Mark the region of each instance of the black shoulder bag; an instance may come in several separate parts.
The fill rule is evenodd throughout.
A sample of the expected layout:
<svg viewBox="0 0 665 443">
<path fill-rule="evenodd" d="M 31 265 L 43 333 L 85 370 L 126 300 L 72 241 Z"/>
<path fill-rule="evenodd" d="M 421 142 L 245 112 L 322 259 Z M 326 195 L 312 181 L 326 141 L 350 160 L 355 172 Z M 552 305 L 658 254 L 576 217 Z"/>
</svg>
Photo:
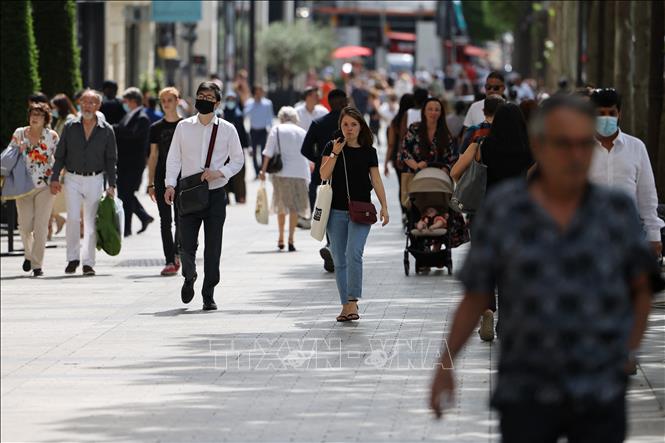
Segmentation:
<svg viewBox="0 0 665 443">
<path fill-rule="evenodd" d="M 281 171 L 283 168 L 283 164 L 281 154 L 281 148 L 279 136 L 279 129 L 277 126 L 276 131 L 276 136 L 277 140 L 278 150 L 269 161 L 266 169 L 268 173 L 275 173 Z"/>
<path fill-rule="evenodd" d="M 180 215 L 187 215 L 204 210 L 209 206 L 209 188 L 208 181 L 201 181 L 202 172 L 179 179 L 179 184 L 178 207 Z M 209 168 L 211 161 L 218 128 L 218 124 L 214 124 L 209 145 L 205 166 L 206 169 Z"/>
</svg>

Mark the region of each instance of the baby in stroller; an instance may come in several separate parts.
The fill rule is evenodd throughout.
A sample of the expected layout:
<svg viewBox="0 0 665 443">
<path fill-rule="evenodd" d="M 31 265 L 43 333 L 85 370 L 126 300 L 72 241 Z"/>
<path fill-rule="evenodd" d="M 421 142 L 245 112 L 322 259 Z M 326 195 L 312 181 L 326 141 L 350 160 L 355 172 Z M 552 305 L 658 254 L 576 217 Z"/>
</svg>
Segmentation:
<svg viewBox="0 0 665 443">
<path fill-rule="evenodd" d="M 447 222 L 449 214 L 445 212 L 442 216 L 434 207 L 428 207 L 423 211 L 423 215 L 416 225 L 416 229 L 421 232 L 428 231 L 432 232 L 437 229 L 447 229 Z M 432 240 L 430 251 L 440 251 L 441 249 L 442 243 L 440 239 Z"/>
<path fill-rule="evenodd" d="M 431 231 L 437 229 L 443 229 L 447 228 L 447 221 L 449 214 L 447 213 L 440 215 L 436 209 L 432 207 L 428 207 L 424 212 L 423 216 L 420 220 L 416 225 L 416 229 L 420 231 L 430 230 Z"/>
</svg>

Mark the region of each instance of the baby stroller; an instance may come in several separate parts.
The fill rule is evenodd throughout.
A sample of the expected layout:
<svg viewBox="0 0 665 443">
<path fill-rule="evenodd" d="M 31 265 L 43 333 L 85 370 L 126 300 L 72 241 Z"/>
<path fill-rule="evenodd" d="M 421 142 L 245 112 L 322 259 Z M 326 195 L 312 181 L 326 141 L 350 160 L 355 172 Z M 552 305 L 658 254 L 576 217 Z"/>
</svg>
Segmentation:
<svg viewBox="0 0 665 443">
<path fill-rule="evenodd" d="M 404 253 L 404 269 L 407 277 L 410 269 L 409 253 L 415 258 L 415 266 L 416 274 L 420 273 L 422 268 L 436 267 L 441 268 L 445 267 L 448 271 L 448 275 L 452 275 L 453 270 L 451 249 L 450 234 L 449 229 L 440 229 L 420 231 L 416 229 L 416 225 L 426 209 L 432 207 L 441 215 L 450 214 L 449 201 L 453 192 L 453 181 L 446 172 L 436 167 L 429 167 L 417 173 L 410 183 L 408 191 L 409 201 L 407 205 L 406 245 Z M 438 250 L 435 246 L 441 246 Z"/>
</svg>

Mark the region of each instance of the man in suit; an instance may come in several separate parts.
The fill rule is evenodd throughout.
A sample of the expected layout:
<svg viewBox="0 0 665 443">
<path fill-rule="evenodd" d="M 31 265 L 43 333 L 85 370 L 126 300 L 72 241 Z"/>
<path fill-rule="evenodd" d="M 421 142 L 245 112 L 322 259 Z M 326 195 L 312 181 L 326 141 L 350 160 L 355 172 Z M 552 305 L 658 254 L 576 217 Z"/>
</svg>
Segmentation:
<svg viewBox="0 0 665 443">
<path fill-rule="evenodd" d="M 302 145 L 301 152 L 308 160 L 314 164 L 314 168 L 311 173 L 311 180 L 309 188 L 310 207 L 314 208 L 317 188 L 321 182 L 319 171 L 321 159 L 321 155 L 327 143 L 331 141 L 339 130 L 339 120 L 342 109 L 347 106 L 348 100 L 345 92 L 339 89 L 333 89 L 328 96 L 328 102 L 331 108 L 331 112 L 324 116 L 314 120 L 309 128 Z M 327 245 L 319 251 L 324 261 L 324 268 L 329 272 L 334 272 L 334 265 L 331 254 Z"/>
<path fill-rule="evenodd" d="M 142 105 L 143 94 L 137 87 L 130 87 L 123 93 L 123 106 L 127 112 L 118 124 L 114 125 L 118 149 L 118 196 L 123 202 L 125 218 L 125 236 L 131 235 L 131 226 L 132 214 L 136 214 L 142 224 L 139 234 L 145 231 L 147 227 L 154 219 L 145 210 L 134 194 L 139 188 L 146 163 L 149 144 L 149 133 L 151 122 Z"/>
<path fill-rule="evenodd" d="M 119 123 L 126 114 L 124 107 L 121 99 L 117 97 L 118 87 L 117 82 L 110 80 L 106 80 L 103 84 L 102 91 L 104 96 L 100 111 L 105 116 L 107 123 L 114 125 Z"/>
</svg>

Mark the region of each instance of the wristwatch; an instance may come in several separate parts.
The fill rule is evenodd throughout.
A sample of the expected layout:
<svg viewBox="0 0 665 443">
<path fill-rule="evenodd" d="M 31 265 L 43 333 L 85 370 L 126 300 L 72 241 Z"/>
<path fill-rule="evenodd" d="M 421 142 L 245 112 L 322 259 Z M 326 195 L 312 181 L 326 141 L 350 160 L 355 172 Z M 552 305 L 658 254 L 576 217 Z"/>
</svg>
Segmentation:
<svg viewBox="0 0 665 443">
<path fill-rule="evenodd" d="M 331 158 L 335 158 L 337 155 L 336 153 L 332 152 L 331 152 L 330 156 Z"/>
</svg>

